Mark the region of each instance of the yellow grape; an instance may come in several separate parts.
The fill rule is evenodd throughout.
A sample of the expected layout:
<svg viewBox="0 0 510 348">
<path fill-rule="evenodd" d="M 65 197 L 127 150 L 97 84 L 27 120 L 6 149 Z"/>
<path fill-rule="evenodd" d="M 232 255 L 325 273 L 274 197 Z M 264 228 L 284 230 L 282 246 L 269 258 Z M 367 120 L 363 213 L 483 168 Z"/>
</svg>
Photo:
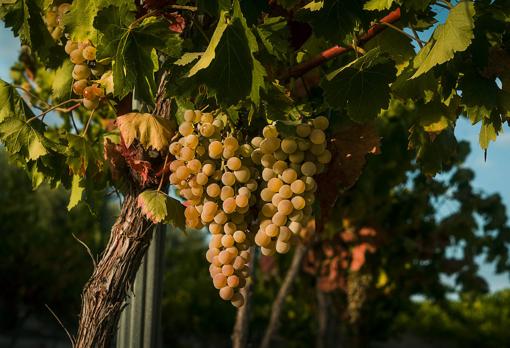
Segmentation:
<svg viewBox="0 0 510 348">
<path fill-rule="evenodd" d="M 235 275 L 229 275 L 227 279 L 227 285 L 232 288 L 234 288 L 238 287 L 240 282 L 239 281 L 239 277 Z"/>
<path fill-rule="evenodd" d="M 234 194 L 234 189 L 230 186 L 225 186 L 221 188 L 220 197 L 221 200 L 224 201 L 229 198 L 233 197 L 235 193 Z"/>
<path fill-rule="evenodd" d="M 219 292 L 220 297 L 224 300 L 230 300 L 232 299 L 234 294 L 234 290 L 230 287 L 226 286 L 222 288 L 221 288 Z"/>
<path fill-rule="evenodd" d="M 282 185 L 280 188 L 279 192 L 278 192 L 281 197 L 285 199 L 288 199 L 292 197 L 293 193 L 291 189 L 290 185 Z"/>
<path fill-rule="evenodd" d="M 298 142 L 298 149 L 301 151 L 305 151 L 309 150 L 311 146 L 311 142 L 309 140 L 305 139 L 300 139 Z"/>
<path fill-rule="evenodd" d="M 273 125 L 268 125 L 263 128 L 263 134 L 264 138 L 273 138 L 278 136 L 278 132 L 275 126 Z"/>
<path fill-rule="evenodd" d="M 261 251 L 262 255 L 267 256 L 273 256 L 275 254 L 275 250 L 276 249 L 272 248 L 272 244 L 269 248 L 263 247 L 261 247 Z"/>
<path fill-rule="evenodd" d="M 72 75 L 73 79 L 78 80 L 87 79 L 90 75 L 91 73 L 89 67 L 85 64 L 78 64 L 73 67 Z"/>
<path fill-rule="evenodd" d="M 279 192 L 280 188 L 282 187 L 283 183 L 279 178 L 274 177 L 269 180 L 267 186 L 268 189 L 275 193 Z"/>
<path fill-rule="evenodd" d="M 83 52 L 82 49 L 76 48 L 70 54 L 70 59 L 73 64 L 82 64 L 86 61 L 85 60 L 82 53 Z"/>
<path fill-rule="evenodd" d="M 289 168 L 285 170 L 282 175 L 282 179 L 285 183 L 289 184 L 296 180 L 297 178 L 297 174 L 295 170 L 291 168 Z"/>
<path fill-rule="evenodd" d="M 209 263 L 212 263 L 213 257 L 218 255 L 219 253 L 219 249 L 215 248 L 211 248 L 207 250 L 206 254 L 206 258 Z M 213 269 L 216 270 L 218 269 L 213 265 L 210 265 L 214 267 Z M 211 267 L 210 270 L 211 274 L 212 273 L 211 271 Z M 213 274 L 217 274 L 217 271 L 216 273 Z"/>
<path fill-rule="evenodd" d="M 296 234 L 300 232 L 302 228 L 302 227 L 300 223 L 296 221 L 292 221 L 288 226 L 288 227 L 292 233 Z"/>
<path fill-rule="evenodd" d="M 270 237 L 277 237 L 279 233 L 280 227 L 274 224 L 270 224 L 264 228 L 264 233 Z"/>
<path fill-rule="evenodd" d="M 194 134 L 191 134 L 185 137 L 186 146 L 187 146 L 190 148 L 194 149 L 198 146 L 199 140 L 198 136 Z"/>
<path fill-rule="evenodd" d="M 287 221 L 287 216 L 279 212 L 277 212 L 272 218 L 272 223 L 278 226 L 284 226 Z"/>
<path fill-rule="evenodd" d="M 314 144 L 321 144 L 325 142 L 325 134 L 322 130 L 318 129 L 314 129 L 311 133 L 309 137 L 310 141 Z"/>
<path fill-rule="evenodd" d="M 195 173 L 199 173 L 201 169 L 202 165 L 200 161 L 198 159 L 194 159 L 190 161 L 189 161 L 187 165 L 191 172 Z"/>
<path fill-rule="evenodd" d="M 268 138 L 263 140 L 260 144 L 260 149 L 263 153 L 268 154 L 270 154 L 276 151 L 280 146 L 280 139 L 276 137 L 271 137 L 273 138 Z"/>
<path fill-rule="evenodd" d="M 183 117 L 186 122 L 194 122 L 195 118 L 195 114 L 193 110 L 185 110 L 184 113 Z"/>
<path fill-rule="evenodd" d="M 181 144 L 177 142 L 172 142 L 169 147 L 169 151 L 172 155 L 177 156 L 179 154 L 182 147 L 182 145 Z"/>
<path fill-rule="evenodd" d="M 256 180 L 254 179 L 250 179 L 246 185 L 247 188 L 252 192 L 257 190 L 258 186 L 258 184 Z"/>
<path fill-rule="evenodd" d="M 282 151 L 288 154 L 290 154 L 294 153 L 297 149 L 298 148 L 297 144 L 293 139 L 289 138 L 284 138 L 281 143 L 281 147 Z"/>
<path fill-rule="evenodd" d="M 289 215 L 293 210 L 293 206 L 290 200 L 283 200 L 279 202 L 277 207 L 278 211 L 278 213 L 280 213 L 284 215 Z"/>
<path fill-rule="evenodd" d="M 235 151 L 239 148 L 239 144 L 237 139 L 236 138 L 232 136 L 229 136 L 224 139 L 224 148 L 230 151 Z"/>
<path fill-rule="evenodd" d="M 226 234 L 222 236 L 221 242 L 223 246 L 223 247 L 228 248 L 233 246 L 235 242 L 235 241 L 232 235 Z"/>
<path fill-rule="evenodd" d="M 246 235 L 244 231 L 239 230 L 235 232 L 234 231 L 233 237 L 236 243 L 241 243 L 245 242 L 246 238 Z"/>
<path fill-rule="evenodd" d="M 200 214 L 199 213 L 194 206 L 189 206 L 185 208 L 184 214 L 186 219 L 193 219 L 198 218 Z"/>
<path fill-rule="evenodd" d="M 213 284 L 216 289 L 220 289 L 226 286 L 227 284 L 227 278 L 224 274 L 220 273 L 217 273 L 213 278 Z"/>
<path fill-rule="evenodd" d="M 222 130 L 225 126 L 224 122 L 221 119 L 217 118 L 213 121 L 213 125 L 219 130 Z"/>
<path fill-rule="evenodd" d="M 205 163 L 202 168 L 202 172 L 208 176 L 210 176 L 214 174 L 215 170 L 215 168 L 214 164 L 210 163 Z"/>
<path fill-rule="evenodd" d="M 92 46 L 88 46 L 84 48 L 82 53 L 85 60 L 92 61 L 94 61 L 96 58 L 96 48 Z"/>
<path fill-rule="evenodd" d="M 259 165 L 261 164 L 261 160 L 263 156 L 263 154 L 260 149 L 255 149 L 251 154 L 251 160 L 252 160 L 254 164 Z"/>
<path fill-rule="evenodd" d="M 271 203 L 267 203 L 262 206 L 261 211 L 262 215 L 266 217 L 270 218 L 277 212 L 277 208 Z"/>
<path fill-rule="evenodd" d="M 65 51 L 68 55 L 73 51 L 78 48 L 78 44 L 75 42 L 71 40 L 68 40 L 65 45 Z"/>
<path fill-rule="evenodd" d="M 284 199 L 279 193 L 275 193 L 277 194 L 274 194 L 271 200 L 271 202 L 276 208 L 280 202 Z"/>
<path fill-rule="evenodd" d="M 216 130 L 215 126 L 209 123 L 205 123 L 200 126 L 200 134 L 205 137 L 208 138 L 214 135 L 214 134 Z"/>
<path fill-rule="evenodd" d="M 190 174 L 190 170 L 185 166 L 182 166 L 178 167 L 175 173 L 179 179 L 183 180 L 187 179 L 187 178 Z"/>
<path fill-rule="evenodd" d="M 209 229 L 210 233 L 214 235 L 221 234 L 223 232 L 223 228 L 222 225 L 215 223 L 210 223 L 209 225 Z"/>
<path fill-rule="evenodd" d="M 322 116 L 321 116 L 314 118 L 313 123 L 314 127 L 323 131 L 327 129 L 329 125 L 329 121 L 326 117 Z"/>
<path fill-rule="evenodd" d="M 228 265 L 224 265 L 221 270 L 224 275 L 228 277 L 234 274 L 235 270 L 233 266 L 229 264 Z"/>
<path fill-rule="evenodd" d="M 276 243 L 276 252 L 283 254 L 287 253 L 290 249 L 290 244 L 282 241 L 281 240 L 277 240 Z"/>
<path fill-rule="evenodd" d="M 179 132 L 182 136 L 186 136 L 191 134 L 194 130 L 193 124 L 190 122 L 183 122 L 179 127 Z"/>
<path fill-rule="evenodd" d="M 270 202 L 274 194 L 275 193 L 270 190 L 271 189 L 265 188 L 261 190 L 260 196 L 264 202 Z"/>
<path fill-rule="evenodd" d="M 292 233 L 288 227 L 286 226 L 281 226 L 279 231 L 278 240 L 285 242 L 289 241 L 292 235 Z"/>
<path fill-rule="evenodd" d="M 240 159 L 237 157 L 230 157 L 227 162 L 227 166 L 230 170 L 234 171 L 240 169 L 242 164 Z"/>
<path fill-rule="evenodd" d="M 202 214 L 212 215 L 214 217 L 218 208 L 218 206 L 216 203 L 209 201 L 210 202 L 205 202 L 203 206 Z"/>
<path fill-rule="evenodd" d="M 193 159 L 194 157 L 194 152 L 191 148 L 187 147 L 182 147 L 179 154 L 179 159 L 186 161 L 189 161 Z"/>
<path fill-rule="evenodd" d="M 215 223 L 220 224 L 218 225 L 223 225 L 228 222 L 228 217 L 221 209 L 216 215 L 214 218 Z M 223 226 L 222 227 L 223 229 Z"/>
<path fill-rule="evenodd" d="M 222 250 L 218 256 L 219 260 L 222 264 L 230 264 L 233 260 L 235 257 L 234 255 L 226 250 Z"/>
<path fill-rule="evenodd" d="M 312 130 L 310 125 L 305 123 L 304 123 L 296 126 L 296 134 L 301 137 L 304 138 L 308 137 L 310 134 Z"/>
<path fill-rule="evenodd" d="M 279 161 L 285 161 L 290 156 L 284 152 L 280 149 L 276 151 L 275 151 L 273 155 L 274 155 L 275 159 Z"/>
<path fill-rule="evenodd" d="M 224 226 L 224 231 L 226 234 L 233 235 L 237 229 L 237 226 L 232 222 L 227 222 Z"/>
<path fill-rule="evenodd" d="M 98 107 L 99 103 L 99 99 L 95 99 L 93 100 L 84 98 L 82 101 L 83 104 L 85 108 L 90 110 L 95 109 Z"/>
<path fill-rule="evenodd" d="M 323 154 L 326 149 L 326 143 L 322 143 L 320 144 L 312 144 L 311 148 L 310 149 L 310 153 L 316 156 Z"/>
<path fill-rule="evenodd" d="M 255 238 L 255 243 L 259 246 L 264 247 L 268 246 L 271 242 L 271 237 L 268 236 L 264 231 L 260 230 L 256 233 Z"/>
<path fill-rule="evenodd" d="M 261 159 L 261 164 L 266 168 L 272 168 L 276 160 L 272 154 L 264 154 Z"/>
<path fill-rule="evenodd" d="M 291 199 L 291 201 L 293 206 L 295 210 L 300 210 L 304 208 L 306 204 L 306 202 L 304 198 L 300 196 L 296 196 Z"/>
<path fill-rule="evenodd" d="M 250 170 L 246 167 L 242 166 L 239 170 L 235 170 L 234 172 L 235 178 L 236 178 L 238 182 L 243 183 L 243 184 L 248 182 L 251 177 L 251 175 Z"/>
<path fill-rule="evenodd" d="M 242 144 L 240 148 L 240 154 L 245 158 L 246 158 L 250 157 L 253 150 L 253 148 L 248 144 Z"/>
<path fill-rule="evenodd" d="M 277 160 L 273 165 L 272 169 L 276 174 L 280 175 L 282 174 L 284 170 L 288 168 L 288 166 L 286 162 L 282 160 Z"/>
<path fill-rule="evenodd" d="M 268 181 L 272 178 L 276 177 L 276 173 L 270 168 L 264 168 L 262 172 L 262 177 L 264 181 Z"/>
<path fill-rule="evenodd" d="M 88 82 L 86 79 L 82 79 L 73 83 L 73 92 L 78 95 L 83 95 L 83 93 L 84 89 L 88 86 Z"/>
<path fill-rule="evenodd" d="M 221 142 L 217 141 L 214 141 L 209 144 L 209 149 L 208 147 L 209 153 L 209 157 L 213 158 L 214 159 L 220 158 L 223 151 L 223 146 Z"/>
<path fill-rule="evenodd" d="M 209 248 L 221 248 L 222 246 L 221 242 L 222 236 L 221 234 L 213 234 L 209 242 Z"/>
<path fill-rule="evenodd" d="M 228 186 L 232 186 L 234 185 L 236 181 L 236 176 L 234 175 L 235 174 L 230 172 L 227 172 L 223 173 L 221 180 L 224 185 Z"/>
<path fill-rule="evenodd" d="M 236 205 L 241 208 L 247 207 L 249 202 L 249 197 L 245 195 L 239 195 L 235 197 Z"/>
<path fill-rule="evenodd" d="M 200 122 L 203 123 L 212 123 L 214 120 L 213 115 L 210 113 L 202 113 L 201 115 Z"/>
<path fill-rule="evenodd" d="M 232 197 L 228 197 L 223 203 L 223 211 L 228 214 L 229 214 L 233 213 L 236 209 L 237 206 L 236 203 L 235 199 Z"/>
<path fill-rule="evenodd" d="M 232 305 L 237 308 L 239 308 L 243 306 L 244 304 L 244 299 L 243 295 L 239 293 L 235 293 L 232 298 L 231 301 Z M 240 282 L 240 287 L 244 287 L 244 286 L 243 284 L 242 286 Z"/>
<path fill-rule="evenodd" d="M 301 169 L 302 174 L 306 176 L 311 177 L 316 173 L 316 165 L 312 162 L 309 161 L 302 164 Z"/>
<path fill-rule="evenodd" d="M 332 155 L 330 151 L 326 149 L 318 158 L 318 162 L 322 164 L 327 164 L 331 161 L 332 157 Z"/>
<path fill-rule="evenodd" d="M 298 164 L 303 162 L 305 157 L 305 153 L 302 151 L 297 151 L 290 155 L 289 154 L 289 158 L 290 162 Z"/>
<path fill-rule="evenodd" d="M 244 186 L 238 189 L 238 194 L 243 195 L 245 195 L 249 197 L 251 196 L 251 192 L 249 188 Z"/>
<path fill-rule="evenodd" d="M 290 187 L 293 193 L 296 194 L 300 194 L 304 192 L 306 187 L 305 182 L 299 179 L 291 183 Z"/>
<path fill-rule="evenodd" d="M 219 196 L 220 194 L 220 188 L 218 184 L 214 183 L 211 184 L 207 186 L 206 192 L 210 197 L 215 198 Z"/>
</svg>

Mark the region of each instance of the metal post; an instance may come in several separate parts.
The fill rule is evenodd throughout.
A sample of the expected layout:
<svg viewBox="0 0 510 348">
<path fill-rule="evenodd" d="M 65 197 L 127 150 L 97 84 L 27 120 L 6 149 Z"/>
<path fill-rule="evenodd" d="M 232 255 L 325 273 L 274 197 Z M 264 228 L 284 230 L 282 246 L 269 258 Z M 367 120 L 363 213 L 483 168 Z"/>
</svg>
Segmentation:
<svg viewBox="0 0 510 348">
<path fill-rule="evenodd" d="M 166 229 L 166 225 L 157 225 L 155 229 L 152 242 L 136 276 L 132 296 L 126 301 L 127 305 L 121 316 L 120 325 L 117 336 L 117 348 L 158 348 L 162 346 L 161 327 L 161 299 L 163 281 L 165 233 Z"/>
</svg>

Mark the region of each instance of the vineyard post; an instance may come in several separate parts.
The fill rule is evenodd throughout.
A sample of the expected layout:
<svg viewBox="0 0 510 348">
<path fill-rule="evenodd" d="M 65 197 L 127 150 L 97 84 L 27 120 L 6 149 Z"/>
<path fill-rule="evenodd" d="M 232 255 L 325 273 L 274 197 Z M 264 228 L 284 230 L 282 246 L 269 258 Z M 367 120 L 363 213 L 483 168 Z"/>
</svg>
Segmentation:
<svg viewBox="0 0 510 348">
<path fill-rule="evenodd" d="M 157 225 L 148 251 L 142 262 L 136 276 L 131 296 L 126 301 L 126 306 L 122 312 L 117 337 L 117 348 L 123 348 L 127 347 L 134 348 L 148 347 L 155 348 L 162 346 L 161 318 L 161 304 L 163 285 L 165 240 L 166 229 L 170 227 L 163 225 Z"/>
</svg>

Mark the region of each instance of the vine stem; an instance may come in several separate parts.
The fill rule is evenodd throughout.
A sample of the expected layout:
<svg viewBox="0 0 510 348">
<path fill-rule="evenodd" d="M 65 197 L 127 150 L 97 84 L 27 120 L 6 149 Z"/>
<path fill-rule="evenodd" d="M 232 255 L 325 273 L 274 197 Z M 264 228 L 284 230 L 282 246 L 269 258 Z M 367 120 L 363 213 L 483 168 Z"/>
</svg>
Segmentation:
<svg viewBox="0 0 510 348">
<path fill-rule="evenodd" d="M 307 72 L 323 64 L 328 61 L 345 53 L 354 50 L 354 47 L 350 46 L 346 47 L 336 45 L 322 52 L 309 60 L 292 67 L 279 78 L 282 80 L 287 80 L 290 78 L 302 76 Z M 370 40 L 382 31 L 386 29 L 386 26 L 382 23 L 393 23 L 397 21 L 401 18 L 401 11 L 399 7 L 381 19 L 378 23 L 374 25 L 364 34 L 357 39 L 357 46 L 361 46 Z"/>
<path fill-rule="evenodd" d="M 46 114 L 59 108 L 63 105 L 67 104 L 71 102 L 80 102 L 83 100 L 81 99 L 70 99 L 53 106 L 40 114 L 32 117 L 27 120 L 27 123 L 29 123 L 35 119 L 40 117 L 44 117 Z M 72 110 L 77 107 L 76 106 L 76 105 L 72 107 L 64 110 L 67 110 L 64 112 L 67 112 Z M 77 104 L 78 106 L 81 104 Z"/>
<path fill-rule="evenodd" d="M 168 152 L 167 155 L 166 155 L 163 167 L 163 169 L 160 181 L 158 186 L 157 191 L 161 191 L 162 185 L 163 184 L 164 172 L 165 167 L 166 167 L 169 156 Z"/>
</svg>

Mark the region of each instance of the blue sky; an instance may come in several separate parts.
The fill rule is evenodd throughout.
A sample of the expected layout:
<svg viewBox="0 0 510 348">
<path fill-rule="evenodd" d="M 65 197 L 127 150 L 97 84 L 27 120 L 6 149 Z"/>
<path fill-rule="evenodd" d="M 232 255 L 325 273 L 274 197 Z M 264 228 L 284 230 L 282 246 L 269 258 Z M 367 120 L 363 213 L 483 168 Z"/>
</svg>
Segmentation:
<svg viewBox="0 0 510 348">
<path fill-rule="evenodd" d="M 487 161 L 484 161 L 484 155 L 478 144 L 478 136 L 480 125 L 472 125 L 464 119 L 459 119 L 455 132 L 458 139 L 467 140 L 471 145 L 472 151 L 467 160 L 466 165 L 474 170 L 476 177 L 473 184 L 479 190 L 489 193 L 499 193 L 503 198 L 506 205 L 510 207 L 510 185 L 507 184 L 510 165 L 508 154 L 510 150 L 510 135 L 509 128 L 505 127 L 505 133 L 499 136 L 496 143 L 491 143 L 489 148 Z M 9 72 L 10 66 L 16 61 L 19 51 L 19 41 L 13 37 L 12 32 L 4 27 L 4 23 L 0 21 L 0 78 L 4 80 L 10 81 Z M 506 275 L 493 275 L 493 266 L 486 264 L 481 264 L 482 272 L 490 282 L 490 286 L 492 291 L 510 287 L 509 277 Z M 438 18 L 441 22 L 444 21 L 444 16 L 439 15 Z"/>
</svg>

